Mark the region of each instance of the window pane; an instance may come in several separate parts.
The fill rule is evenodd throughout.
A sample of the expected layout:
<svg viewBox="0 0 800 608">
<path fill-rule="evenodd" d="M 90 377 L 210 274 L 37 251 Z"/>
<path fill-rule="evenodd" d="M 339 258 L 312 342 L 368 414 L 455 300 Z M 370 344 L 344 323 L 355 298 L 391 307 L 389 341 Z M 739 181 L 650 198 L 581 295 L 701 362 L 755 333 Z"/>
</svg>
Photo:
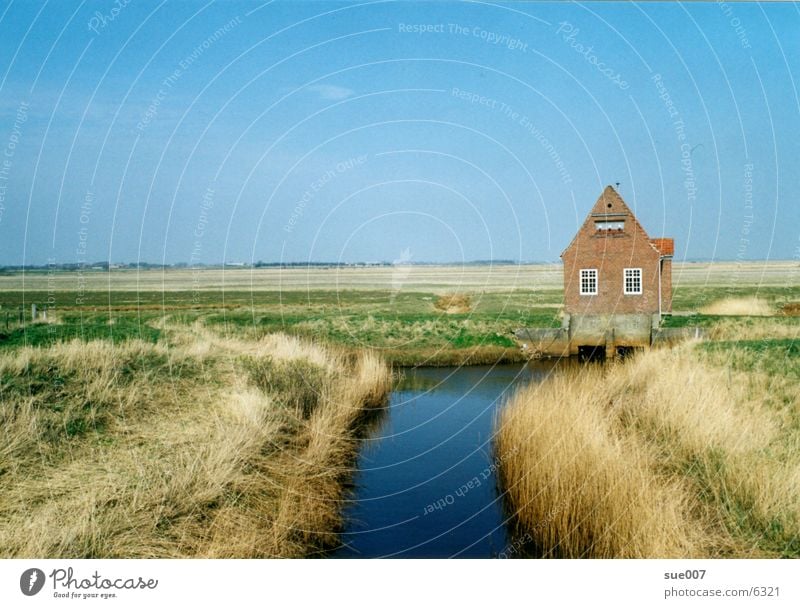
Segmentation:
<svg viewBox="0 0 800 608">
<path fill-rule="evenodd" d="M 624 293 L 629 294 L 642 294 L 642 272 L 640 268 L 626 268 L 624 271 Z"/>
<path fill-rule="evenodd" d="M 595 295 L 597 292 L 597 269 L 581 269 L 580 274 L 580 293 L 583 295 Z"/>
</svg>

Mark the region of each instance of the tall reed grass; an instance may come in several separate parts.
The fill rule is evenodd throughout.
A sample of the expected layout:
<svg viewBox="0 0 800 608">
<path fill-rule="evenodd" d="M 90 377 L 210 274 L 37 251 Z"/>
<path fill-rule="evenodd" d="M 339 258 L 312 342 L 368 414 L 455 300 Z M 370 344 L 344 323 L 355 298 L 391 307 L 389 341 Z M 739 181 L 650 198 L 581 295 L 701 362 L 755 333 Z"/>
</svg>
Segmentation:
<svg viewBox="0 0 800 608">
<path fill-rule="evenodd" d="M 763 399 L 764 384 L 700 362 L 691 344 L 673 350 L 651 351 L 626 362 L 602 367 L 592 366 L 557 374 L 539 385 L 526 386 L 510 398 L 498 420 L 497 448 L 502 483 L 519 532 L 529 534 L 541 555 L 568 557 L 691 557 L 800 555 L 800 443 L 797 438 L 800 409 L 796 393 L 787 393 L 779 408 Z"/>
</svg>

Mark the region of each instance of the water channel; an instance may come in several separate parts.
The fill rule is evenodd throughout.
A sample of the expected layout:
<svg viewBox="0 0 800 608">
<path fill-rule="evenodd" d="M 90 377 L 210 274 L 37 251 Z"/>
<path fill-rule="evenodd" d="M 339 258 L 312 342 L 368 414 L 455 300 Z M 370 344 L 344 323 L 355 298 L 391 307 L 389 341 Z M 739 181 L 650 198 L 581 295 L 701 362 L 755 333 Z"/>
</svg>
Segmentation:
<svg viewBox="0 0 800 608">
<path fill-rule="evenodd" d="M 388 407 L 372 424 L 360 451 L 352 501 L 345 511 L 346 526 L 342 535 L 343 546 L 334 553 L 333 557 L 508 557 L 511 540 L 496 477 L 497 460 L 493 450 L 493 432 L 495 417 L 505 397 L 523 383 L 542 380 L 563 362 L 537 361 L 525 365 L 424 368 L 407 371 L 390 396 Z"/>
</svg>

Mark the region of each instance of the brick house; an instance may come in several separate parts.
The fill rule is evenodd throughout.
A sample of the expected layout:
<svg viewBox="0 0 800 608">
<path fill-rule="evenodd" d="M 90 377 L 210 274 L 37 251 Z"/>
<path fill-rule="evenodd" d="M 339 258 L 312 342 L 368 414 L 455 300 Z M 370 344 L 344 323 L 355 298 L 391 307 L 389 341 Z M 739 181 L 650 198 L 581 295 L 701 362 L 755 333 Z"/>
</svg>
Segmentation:
<svg viewBox="0 0 800 608">
<path fill-rule="evenodd" d="M 597 200 L 583 224 L 569 245 L 561 255 L 563 262 L 565 312 L 570 315 L 659 315 L 671 312 L 672 299 L 671 276 L 674 241 L 670 238 L 651 239 L 628 206 L 612 187 L 608 186 Z"/>
<path fill-rule="evenodd" d="M 598 199 L 572 241 L 562 253 L 564 284 L 564 313 L 561 328 L 520 328 L 513 333 L 523 349 L 532 356 L 551 356 L 578 355 L 586 358 L 624 356 L 634 349 L 647 348 L 654 344 L 685 338 L 683 329 L 660 329 L 662 314 L 671 312 L 672 300 L 671 276 L 674 241 L 670 238 L 651 239 L 628 206 L 612 187 L 608 186 Z M 690 327 L 697 337 L 700 329 Z"/>
</svg>

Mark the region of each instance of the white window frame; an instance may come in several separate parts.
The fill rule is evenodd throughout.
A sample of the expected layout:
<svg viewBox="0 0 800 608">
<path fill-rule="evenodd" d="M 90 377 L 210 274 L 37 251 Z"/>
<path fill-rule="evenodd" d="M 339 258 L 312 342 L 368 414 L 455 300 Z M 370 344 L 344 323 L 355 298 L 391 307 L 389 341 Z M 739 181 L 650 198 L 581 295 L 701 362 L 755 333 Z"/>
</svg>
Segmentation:
<svg viewBox="0 0 800 608">
<path fill-rule="evenodd" d="M 641 295 L 643 292 L 643 281 L 642 268 L 624 268 L 623 273 L 623 287 L 625 295 Z M 629 280 L 629 273 L 633 285 L 635 285 L 637 275 L 638 273 L 638 290 L 629 289 L 628 278 Z"/>
<path fill-rule="evenodd" d="M 580 295 L 597 295 L 599 283 L 597 269 L 580 269 L 579 278 L 579 291 Z M 594 285 L 594 290 L 590 291 L 584 290 L 584 278 L 586 278 L 587 285 L 591 285 L 592 278 Z"/>
<path fill-rule="evenodd" d="M 625 220 L 601 220 L 595 222 L 595 226 L 597 231 L 604 232 L 620 232 L 624 231 L 625 224 Z"/>
</svg>

